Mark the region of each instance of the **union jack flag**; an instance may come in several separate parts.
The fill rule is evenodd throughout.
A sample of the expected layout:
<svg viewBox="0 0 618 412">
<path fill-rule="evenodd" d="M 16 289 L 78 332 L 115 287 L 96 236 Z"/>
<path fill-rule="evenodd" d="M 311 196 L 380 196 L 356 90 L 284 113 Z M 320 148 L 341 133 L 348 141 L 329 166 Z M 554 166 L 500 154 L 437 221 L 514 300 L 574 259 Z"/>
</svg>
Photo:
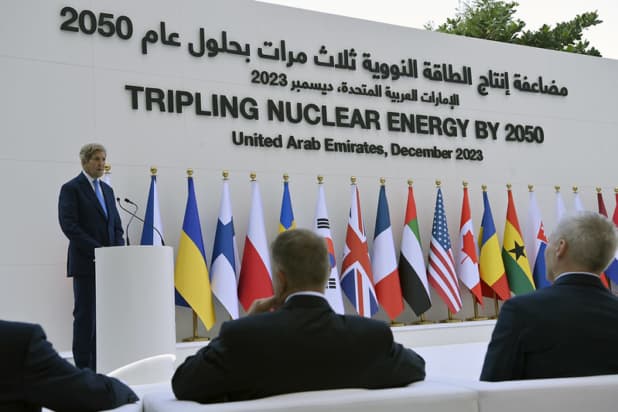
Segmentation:
<svg viewBox="0 0 618 412">
<path fill-rule="evenodd" d="M 347 297 L 354 306 L 360 316 L 369 317 L 373 316 L 379 309 L 373 282 L 373 278 L 366 237 L 361 212 L 359 195 L 356 184 L 353 182 L 351 193 L 351 204 L 345 242 L 342 269 L 341 283 L 342 289 Z"/>
</svg>

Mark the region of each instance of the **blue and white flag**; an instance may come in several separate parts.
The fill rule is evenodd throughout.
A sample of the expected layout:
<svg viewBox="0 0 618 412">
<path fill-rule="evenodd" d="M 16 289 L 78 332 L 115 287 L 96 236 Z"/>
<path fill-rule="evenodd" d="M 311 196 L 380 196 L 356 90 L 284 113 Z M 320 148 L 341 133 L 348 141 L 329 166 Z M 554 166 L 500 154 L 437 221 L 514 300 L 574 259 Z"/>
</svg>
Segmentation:
<svg viewBox="0 0 618 412">
<path fill-rule="evenodd" d="M 232 319 L 237 319 L 239 315 L 238 295 L 237 294 L 239 260 L 236 243 L 228 180 L 224 179 L 223 184 L 221 201 L 215 236 L 210 274 L 212 290 L 214 294 L 230 315 Z"/>
<path fill-rule="evenodd" d="M 143 245 L 149 245 L 160 246 L 164 243 L 162 239 L 163 233 L 162 221 L 160 213 L 156 178 L 157 176 L 153 173 L 151 180 L 147 203 L 143 229 L 140 244 Z"/>
</svg>

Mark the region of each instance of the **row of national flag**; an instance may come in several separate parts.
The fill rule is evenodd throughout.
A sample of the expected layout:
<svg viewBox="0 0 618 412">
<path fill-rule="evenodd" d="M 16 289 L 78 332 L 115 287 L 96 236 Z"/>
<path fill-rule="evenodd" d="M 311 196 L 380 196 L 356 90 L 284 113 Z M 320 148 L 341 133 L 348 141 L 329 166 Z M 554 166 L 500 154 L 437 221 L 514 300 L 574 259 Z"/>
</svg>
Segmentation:
<svg viewBox="0 0 618 412">
<path fill-rule="evenodd" d="M 356 179 L 352 178 L 350 204 L 340 275 L 338 271 L 322 178 L 318 177 L 318 189 L 313 229 L 326 240 L 331 266 L 325 294 L 334 311 L 344 313 L 343 293 L 360 316 L 371 317 L 382 307 L 390 319 L 394 320 L 404 311 L 404 299 L 418 316 L 432 307 L 430 284 L 452 314 L 459 312 L 463 306 L 459 282 L 469 291 L 475 302 L 482 305 L 484 296 L 506 301 L 511 296 L 550 286 L 545 277 L 545 251 L 547 240 L 535 193 L 530 185 L 527 230 L 524 240 L 510 186 L 507 191 L 508 200 L 502 248 L 499 243 L 487 192 L 483 185 L 483 216 L 477 238 L 474 233 L 467 184 L 464 182 L 457 249 L 452 248 L 441 187 L 437 181 L 435 208 L 427 261 L 425 265 L 412 181 L 408 181 L 408 193 L 399 256 L 396 252 L 384 179 L 381 179 L 372 249 L 369 251 Z M 189 169 L 187 200 L 175 267 L 176 304 L 191 307 L 209 330 L 215 324 L 214 295 L 233 320 L 239 317 L 239 304 L 247 311 L 254 300 L 272 295 L 273 289 L 267 238 L 259 186 L 254 174 L 251 175 L 251 200 L 248 224 L 241 261 L 237 250 L 227 172 L 224 176 L 210 269 L 208 270 L 192 173 Z M 141 245 L 162 245 L 163 231 L 158 199 L 156 170 L 152 173 Z M 279 232 L 296 228 L 288 178 L 284 175 Z M 607 277 L 618 284 L 618 254 L 603 276 L 603 282 L 608 285 Z M 558 189 L 556 195 L 556 209 L 558 218 L 564 215 L 564 203 Z M 597 190 L 599 214 L 607 215 L 601 192 Z M 575 210 L 584 210 L 579 195 L 575 191 Z M 618 227 L 618 206 L 612 216 Z"/>
</svg>

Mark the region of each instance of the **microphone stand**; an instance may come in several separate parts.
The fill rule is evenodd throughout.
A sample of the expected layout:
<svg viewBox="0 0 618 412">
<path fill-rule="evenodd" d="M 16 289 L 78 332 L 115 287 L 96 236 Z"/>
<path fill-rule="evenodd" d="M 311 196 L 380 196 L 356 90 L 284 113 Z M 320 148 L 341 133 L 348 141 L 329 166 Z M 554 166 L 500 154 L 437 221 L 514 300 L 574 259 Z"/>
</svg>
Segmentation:
<svg viewBox="0 0 618 412">
<path fill-rule="evenodd" d="M 131 219 L 127 225 L 127 234 L 128 232 L 128 227 L 134 217 L 144 224 L 146 228 L 146 223 L 144 219 L 136 215 L 136 213 L 139 207 L 136 203 L 127 198 L 124 199 L 125 202 L 134 206 L 135 208 L 135 212 L 131 212 L 131 211 L 123 207 L 120 203 L 120 198 L 117 198 L 120 208 L 127 213 L 131 215 Z M 159 230 L 153 225 L 149 223 L 149 225 L 157 234 L 160 238 L 162 246 L 165 246 L 164 238 Z M 127 245 L 128 243 L 128 233 L 127 235 Z"/>
<path fill-rule="evenodd" d="M 138 217 L 134 213 L 137 212 L 137 204 L 136 206 L 135 204 L 136 208 L 135 212 L 132 212 L 124 207 L 122 205 L 119 197 L 117 197 L 116 200 L 119 206 L 124 212 L 128 213 L 131 217 L 128 222 L 126 226 L 126 234 L 127 246 L 131 245 L 130 244 L 129 235 L 129 227 L 134 217 Z"/>
</svg>

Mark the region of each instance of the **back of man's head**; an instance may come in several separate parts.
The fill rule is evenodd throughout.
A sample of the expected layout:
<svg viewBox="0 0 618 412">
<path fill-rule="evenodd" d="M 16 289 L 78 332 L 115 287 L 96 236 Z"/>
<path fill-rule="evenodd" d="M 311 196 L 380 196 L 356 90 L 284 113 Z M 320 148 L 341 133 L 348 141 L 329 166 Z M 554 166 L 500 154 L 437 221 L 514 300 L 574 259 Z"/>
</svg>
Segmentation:
<svg viewBox="0 0 618 412">
<path fill-rule="evenodd" d="M 325 239 L 307 229 L 294 229 L 279 234 L 272 244 L 272 254 L 274 270 L 284 272 L 290 288 L 297 290 L 309 289 L 314 290 L 319 289 L 323 291 L 330 272 L 330 264 Z"/>
<path fill-rule="evenodd" d="M 565 217 L 559 222 L 557 227 L 550 237 L 550 243 L 557 243 L 564 239 L 567 245 L 566 258 L 568 264 L 573 265 L 576 269 L 598 274 L 607 268 L 615 254 L 618 243 L 616 228 L 613 222 L 598 213 L 589 211 L 584 211 Z"/>
</svg>

